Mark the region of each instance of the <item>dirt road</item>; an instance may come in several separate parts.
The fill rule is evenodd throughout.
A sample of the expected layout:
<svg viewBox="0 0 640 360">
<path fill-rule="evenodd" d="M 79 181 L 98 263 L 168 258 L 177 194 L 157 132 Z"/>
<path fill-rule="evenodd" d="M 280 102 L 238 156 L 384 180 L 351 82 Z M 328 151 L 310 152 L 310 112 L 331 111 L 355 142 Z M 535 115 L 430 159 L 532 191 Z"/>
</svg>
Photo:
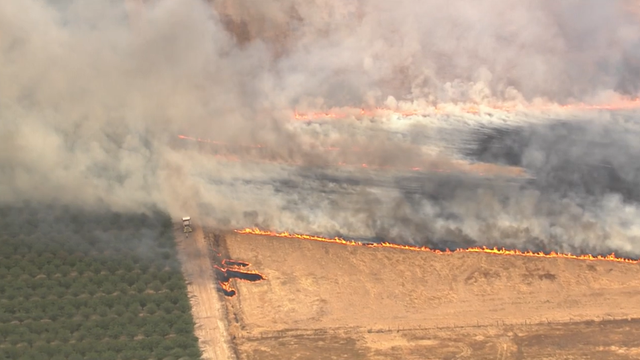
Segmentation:
<svg viewBox="0 0 640 360">
<path fill-rule="evenodd" d="M 236 360 L 230 344 L 227 327 L 223 301 L 218 291 L 208 254 L 208 248 L 201 228 L 195 226 L 193 231 L 187 239 L 181 230 L 176 232 L 176 240 L 179 258 L 182 264 L 183 273 L 187 280 L 189 297 L 191 302 L 193 316 L 196 324 L 195 334 L 199 339 L 199 343 L 203 353 L 202 360 Z"/>
</svg>

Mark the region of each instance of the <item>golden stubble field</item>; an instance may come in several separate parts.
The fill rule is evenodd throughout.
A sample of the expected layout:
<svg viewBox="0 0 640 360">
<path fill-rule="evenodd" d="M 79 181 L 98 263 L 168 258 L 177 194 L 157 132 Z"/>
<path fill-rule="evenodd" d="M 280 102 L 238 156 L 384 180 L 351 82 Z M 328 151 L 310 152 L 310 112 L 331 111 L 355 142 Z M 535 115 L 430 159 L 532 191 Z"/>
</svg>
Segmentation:
<svg viewBox="0 0 640 360">
<path fill-rule="evenodd" d="M 356 247 L 302 240 L 250 235 L 226 234 L 224 248 L 231 258 L 249 262 L 268 279 L 258 283 L 234 282 L 239 294 L 226 300 L 229 328 L 238 356 L 243 359 L 442 359 L 449 358 L 498 359 L 640 359 L 640 313 L 640 265 L 621 263 L 463 253 L 444 255 L 395 249 Z"/>
</svg>

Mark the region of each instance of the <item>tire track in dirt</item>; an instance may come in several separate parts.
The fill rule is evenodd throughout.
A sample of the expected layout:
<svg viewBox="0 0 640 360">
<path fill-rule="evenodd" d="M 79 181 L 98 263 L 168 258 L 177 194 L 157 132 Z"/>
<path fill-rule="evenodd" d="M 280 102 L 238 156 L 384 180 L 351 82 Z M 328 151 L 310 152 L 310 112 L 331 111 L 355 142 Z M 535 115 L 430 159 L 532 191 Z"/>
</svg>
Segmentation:
<svg viewBox="0 0 640 360">
<path fill-rule="evenodd" d="M 236 360 L 228 335 L 226 318 L 221 297 L 217 289 L 217 283 L 212 270 L 206 242 L 201 228 L 192 226 L 194 230 L 187 239 L 181 230 L 175 234 L 179 258 L 181 262 L 182 270 L 187 282 L 187 288 L 192 308 L 192 312 L 195 323 L 195 334 L 198 338 L 203 360 Z"/>
</svg>

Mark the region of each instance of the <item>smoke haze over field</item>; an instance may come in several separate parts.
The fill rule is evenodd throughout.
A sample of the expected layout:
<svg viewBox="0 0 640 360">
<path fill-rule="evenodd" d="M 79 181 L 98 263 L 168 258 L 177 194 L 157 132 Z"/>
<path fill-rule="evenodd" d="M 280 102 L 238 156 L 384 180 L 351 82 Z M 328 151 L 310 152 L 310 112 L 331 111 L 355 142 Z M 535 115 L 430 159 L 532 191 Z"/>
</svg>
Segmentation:
<svg viewBox="0 0 640 360">
<path fill-rule="evenodd" d="M 268 2 L 181 0 L 133 1 L 23 0 L 0 2 L 0 202 L 11 203 L 25 199 L 138 212 L 155 206 L 166 209 L 176 217 L 187 214 L 213 225 L 229 227 L 261 226 L 277 230 L 372 238 L 449 247 L 483 245 L 566 251 L 621 252 L 640 256 L 639 200 L 640 170 L 638 155 L 639 118 L 637 111 L 574 111 L 557 107 L 552 111 L 528 111 L 532 106 L 583 103 L 614 103 L 637 97 L 640 78 L 640 18 L 635 1 L 478 0 L 474 1 L 286 0 Z M 430 109 L 445 104 L 449 110 L 429 116 L 367 118 L 357 121 L 352 117 L 324 123 L 292 123 L 292 111 L 340 108 Z M 232 144 L 261 144 L 262 163 L 233 162 L 215 157 L 196 144 L 175 141 L 178 133 L 206 137 Z M 482 175 L 459 171 L 461 160 L 493 163 L 525 168 L 536 180 L 506 179 L 492 170 Z M 331 166 L 343 161 L 397 169 L 450 170 L 446 175 L 433 172 L 341 170 Z M 520 112 L 470 113 L 459 110 L 470 105 L 521 108 Z M 250 151 L 240 147 L 236 155 L 252 158 Z M 326 152 L 327 145 L 341 149 Z"/>
</svg>

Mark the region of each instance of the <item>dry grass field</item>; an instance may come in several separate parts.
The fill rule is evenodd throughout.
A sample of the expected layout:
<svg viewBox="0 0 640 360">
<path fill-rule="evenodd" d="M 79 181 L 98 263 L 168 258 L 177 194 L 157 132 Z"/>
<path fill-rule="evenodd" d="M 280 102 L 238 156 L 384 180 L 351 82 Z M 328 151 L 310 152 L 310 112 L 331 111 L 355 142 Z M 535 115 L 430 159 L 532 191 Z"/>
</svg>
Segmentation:
<svg viewBox="0 0 640 360">
<path fill-rule="evenodd" d="M 239 294 L 226 300 L 230 333 L 240 359 L 523 359 L 640 359 L 640 311 L 640 266 L 633 264 L 551 258 L 528 258 L 512 256 L 466 253 L 443 255 L 394 249 L 359 247 L 292 239 L 250 235 L 228 234 L 223 239 L 226 256 L 252 263 L 252 267 L 266 276 L 268 280 L 256 283 L 234 282 Z"/>
</svg>

